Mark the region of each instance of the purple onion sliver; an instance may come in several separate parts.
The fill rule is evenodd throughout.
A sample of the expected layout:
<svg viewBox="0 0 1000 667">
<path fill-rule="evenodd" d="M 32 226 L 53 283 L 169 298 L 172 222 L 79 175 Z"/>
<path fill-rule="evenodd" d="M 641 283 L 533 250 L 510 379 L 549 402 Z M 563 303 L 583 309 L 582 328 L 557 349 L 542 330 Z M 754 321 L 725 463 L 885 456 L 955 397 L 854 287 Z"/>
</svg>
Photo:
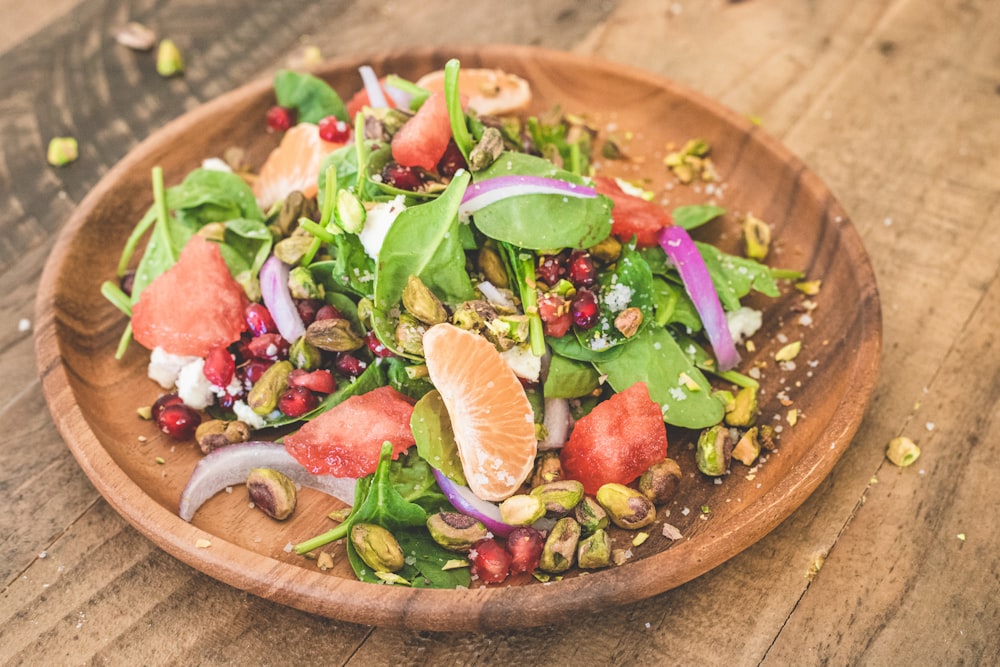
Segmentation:
<svg viewBox="0 0 1000 667">
<path fill-rule="evenodd" d="M 597 198 L 597 193 L 593 188 L 557 179 L 535 176 L 511 175 L 497 177 L 474 183 L 467 188 L 460 205 L 460 214 L 469 215 L 486 206 L 510 197 L 535 194 L 548 194 L 582 198 Z"/>
<path fill-rule="evenodd" d="M 260 269 L 259 277 L 262 297 L 262 301 L 270 313 L 282 337 L 292 344 L 305 333 L 305 327 L 296 307 L 288 288 L 289 268 L 280 259 L 272 255 Z"/>
<path fill-rule="evenodd" d="M 374 71 L 370 66 L 360 66 L 359 70 L 369 101 L 369 106 L 373 108 L 385 108 L 389 106 L 377 76 Z"/>
<path fill-rule="evenodd" d="M 451 504 L 460 512 L 479 520 L 492 533 L 497 536 L 506 537 L 515 527 L 500 521 L 500 515 L 498 506 L 475 496 L 469 488 L 456 483 L 439 470 L 434 469 L 433 473 L 439 486 Z"/>
<path fill-rule="evenodd" d="M 204 457 L 196 466 L 182 494 L 178 514 L 184 521 L 190 521 L 200 506 L 216 494 L 228 487 L 245 483 L 250 471 L 255 468 L 267 468 L 275 470 L 287 476 L 297 485 L 315 489 L 332 496 L 350 505 L 354 502 L 355 479 L 334 477 L 327 475 L 313 475 L 288 453 L 283 445 L 265 441 L 254 441 L 220 447 Z"/>
<path fill-rule="evenodd" d="M 726 316 L 705 263 L 693 241 L 685 230 L 678 226 L 668 226 L 661 230 L 659 236 L 659 244 L 678 270 L 687 292 L 696 308 L 716 357 L 720 371 L 732 370 L 741 360 L 728 327 Z"/>
</svg>

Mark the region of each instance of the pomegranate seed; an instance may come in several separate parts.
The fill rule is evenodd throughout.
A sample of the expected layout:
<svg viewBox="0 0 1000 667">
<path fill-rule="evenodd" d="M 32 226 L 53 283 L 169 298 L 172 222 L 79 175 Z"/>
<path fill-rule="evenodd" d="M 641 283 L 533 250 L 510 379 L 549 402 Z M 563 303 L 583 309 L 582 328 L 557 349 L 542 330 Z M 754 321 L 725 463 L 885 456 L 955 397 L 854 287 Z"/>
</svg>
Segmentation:
<svg viewBox="0 0 1000 667">
<path fill-rule="evenodd" d="M 467 164 L 463 155 L 454 140 L 450 140 L 445 152 L 437 166 L 437 171 L 440 176 L 449 178 L 455 175 L 459 169 L 467 169 Z"/>
<path fill-rule="evenodd" d="M 540 258 L 536 272 L 536 277 L 550 287 L 554 285 L 566 274 L 566 268 L 559 255 L 546 255 Z"/>
<path fill-rule="evenodd" d="M 243 368 L 243 375 L 246 381 L 252 385 L 257 383 L 263 374 L 274 362 L 253 359 Z"/>
<path fill-rule="evenodd" d="M 244 316 L 249 329 L 256 337 L 267 333 L 277 333 L 277 328 L 271 315 L 267 308 L 263 304 L 257 303 L 252 303 L 246 308 Z"/>
<path fill-rule="evenodd" d="M 247 348 L 251 356 L 256 359 L 274 361 L 288 357 L 289 345 L 281 335 L 276 333 L 268 333 L 256 337 L 249 341 Z"/>
<path fill-rule="evenodd" d="M 295 124 L 296 116 L 296 111 L 290 108 L 278 106 L 273 106 L 267 111 L 266 118 L 267 127 L 272 131 L 281 132 L 287 130 Z"/>
<path fill-rule="evenodd" d="M 135 270 L 128 270 L 121 278 L 119 284 L 120 288 L 126 295 L 131 296 L 134 284 L 135 274 Z"/>
<path fill-rule="evenodd" d="M 511 531 L 506 540 L 506 547 L 512 558 L 510 569 L 513 573 L 534 571 L 538 567 L 542 550 L 544 546 L 544 540 L 541 534 L 537 529 L 530 527 L 518 527 Z"/>
<path fill-rule="evenodd" d="M 151 418 L 155 421 L 159 421 L 159 416 L 163 409 L 171 405 L 183 404 L 183 402 L 179 396 L 175 393 L 169 393 L 160 396 L 153 404 L 151 408 Z"/>
<path fill-rule="evenodd" d="M 335 368 L 339 373 L 348 377 L 357 377 L 361 375 L 367 367 L 367 363 L 351 354 L 342 353 L 337 358 L 335 362 Z"/>
<path fill-rule="evenodd" d="M 206 356 L 203 371 L 204 376 L 214 385 L 218 387 L 227 387 L 232 380 L 235 374 L 235 360 L 225 347 L 214 347 Z"/>
<path fill-rule="evenodd" d="M 566 300 L 559 296 L 550 294 L 544 296 L 539 300 L 538 307 L 539 315 L 543 322 L 545 335 L 560 338 L 568 332 L 573 322 Z"/>
<path fill-rule="evenodd" d="M 481 581 L 485 583 L 501 583 L 506 579 L 509 573 L 512 557 L 495 539 L 487 538 L 476 543 L 473 549 L 469 554 L 472 562 L 471 571 Z"/>
<path fill-rule="evenodd" d="M 351 129 L 349 125 L 333 116 L 327 116 L 319 121 L 318 126 L 318 130 L 320 138 L 327 142 L 338 143 L 346 143 L 350 136 Z"/>
<path fill-rule="evenodd" d="M 307 326 L 313 322 L 316 318 L 318 311 L 323 305 L 322 301 L 314 299 L 298 299 L 294 301 L 296 309 L 304 325 Z"/>
<path fill-rule="evenodd" d="M 241 392 L 231 394 L 227 391 L 217 397 L 217 405 L 224 410 L 232 409 L 236 401 L 243 398 L 244 394 Z"/>
<path fill-rule="evenodd" d="M 313 392 L 324 394 L 331 394 L 336 388 L 336 382 L 331 372 L 325 369 L 319 369 L 309 372 L 299 369 L 295 369 L 290 374 L 288 378 L 288 383 L 290 387 L 303 387 Z"/>
<path fill-rule="evenodd" d="M 331 305 L 325 304 L 320 307 L 315 316 L 315 320 L 318 321 L 329 319 L 342 319 L 342 313 L 337 309 Z"/>
<path fill-rule="evenodd" d="M 394 162 L 390 162 L 383 167 L 381 174 L 383 182 L 396 188 L 404 190 L 415 191 L 421 189 L 424 184 L 424 180 L 420 172 L 408 166 L 404 166 Z"/>
<path fill-rule="evenodd" d="M 576 288 L 585 287 L 589 287 L 595 284 L 597 279 L 597 272 L 591 254 L 582 252 L 571 256 L 568 272 L 568 279 Z"/>
<path fill-rule="evenodd" d="M 168 405 L 161 410 L 157 419 L 157 424 L 161 431 L 173 438 L 179 440 L 190 439 L 194 434 L 197 427 L 201 421 L 200 415 L 190 407 L 181 403 Z"/>
<path fill-rule="evenodd" d="M 377 337 L 374 331 L 371 331 L 366 334 L 364 340 L 370 351 L 377 357 L 386 358 L 394 356 L 394 353 L 381 342 Z"/>
<path fill-rule="evenodd" d="M 294 418 L 299 417 L 309 412 L 318 405 L 318 399 L 313 393 L 304 387 L 300 386 L 293 386 L 279 396 L 277 407 L 283 414 Z"/>
<path fill-rule="evenodd" d="M 599 319 L 600 311 L 597 302 L 596 296 L 591 291 L 584 289 L 580 289 L 573 299 L 570 306 L 573 322 L 579 327 L 583 329 L 589 329 L 596 325 Z"/>
</svg>

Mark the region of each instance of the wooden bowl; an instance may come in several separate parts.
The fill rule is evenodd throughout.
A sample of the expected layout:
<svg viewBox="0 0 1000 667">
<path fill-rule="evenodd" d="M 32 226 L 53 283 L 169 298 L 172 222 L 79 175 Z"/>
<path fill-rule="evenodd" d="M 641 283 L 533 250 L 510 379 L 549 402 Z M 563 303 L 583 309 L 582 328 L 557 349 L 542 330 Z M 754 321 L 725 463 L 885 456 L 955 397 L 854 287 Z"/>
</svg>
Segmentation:
<svg viewBox="0 0 1000 667">
<path fill-rule="evenodd" d="M 728 214 L 695 234 L 739 253 L 739 219 L 749 211 L 771 224 L 774 234 L 773 264 L 801 270 L 823 284 L 809 323 L 801 323 L 803 296 L 789 289 L 777 300 L 754 299 L 754 305 L 765 310 L 765 326 L 754 338 L 757 352 L 745 354 L 744 368 L 763 363 L 761 409 L 768 423 L 783 425 L 779 447 L 752 471 L 738 463 L 720 486 L 697 472 L 689 446 L 691 435 L 671 431 L 671 453 L 685 472 L 678 498 L 623 565 L 542 585 L 525 574 L 500 587 L 476 586 L 467 590 L 432 590 L 367 584 L 355 581 L 340 546 L 334 552 L 336 567 L 324 573 L 311 561 L 286 552 L 286 546 L 330 528 L 325 515 L 339 503 L 306 489 L 295 518 L 281 525 L 250 509 L 242 486 L 209 501 L 189 524 L 176 515 L 180 493 L 199 457 L 193 444 L 172 442 L 135 414 L 138 407 L 150 404 L 161 392 L 145 375 L 148 354 L 134 343 L 121 362 L 112 356 L 126 320 L 99 295 L 100 282 L 113 277 L 119 253 L 133 225 L 151 204 L 150 169 L 162 165 L 169 186 L 209 156 L 220 156 L 229 146 L 245 147 L 250 164 L 259 165 L 278 138 L 263 131 L 265 111 L 275 102 L 269 81 L 254 82 L 177 119 L 142 143 L 114 168 L 84 200 L 62 232 L 45 268 L 37 299 L 37 359 L 53 419 L 77 460 L 99 491 L 122 516 L 161 548 L 206 574 L 267 599 L 321 615 L 360 623 L 430 630 L 480 630 L 554 623 L 583 612 L 653 596 L 693 579 L 750 546 L 792 513 L 829 473 L 858 428 L 876 378 L 881 342 L 880 306 L 873 273 L 857 233 L 827 188 L 799 159 L 744 118 L 669 80 L 622 66 L 573 55 L 527 47 L 491 46 L 417 51 L 336 61 L 318 72 L 346 98 L 361 86 L 356 67 L 368 63 L 381 74 L 397 73 L 411 80 L 457 56 L 465 67 L 495 66 L 525 76 L 534 87 L 534 114 L 556 105 L 591 118 L 598 129 L 635 132 L 625 149 L 630 159 L 602 164 L 603 172 L 644 179 L 673 205 L 708 201 L 707 188 L 675 185 L 661 161 L 667 147 L 699 136 L 709 142 L 722 187 L 711 188 Z M 784 340 L 802 340 L 802 351 L 792 368 L 779 369 L 772 357 Z M 662 535 L 662 520 L 679 528 L 684 538 L 672 541 Z M 800 417 L 794 427 L 785 420 L 791 406 Z M 630 546 L 620 534 L 617 546 Z"/>
</svg>

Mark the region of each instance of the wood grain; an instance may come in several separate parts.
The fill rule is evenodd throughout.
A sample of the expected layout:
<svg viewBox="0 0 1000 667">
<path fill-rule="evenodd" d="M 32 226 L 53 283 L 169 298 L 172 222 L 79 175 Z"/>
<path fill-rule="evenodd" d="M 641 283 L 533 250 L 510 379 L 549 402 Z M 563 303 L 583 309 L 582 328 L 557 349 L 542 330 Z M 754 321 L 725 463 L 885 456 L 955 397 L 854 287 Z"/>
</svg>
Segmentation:
<svg viewBox="0 0 1000 667">
<path fill-rule="evenodd" d="M 531 43 L 589 53 L 675 78 L 747 115 L 755 115 L 829 184 L 861 233 L 874 265 L 884 306 L 884 364 L 873 403 L 852 445 L 819 490 L 771 534 L 733 560 L 684 586 L 638 603 L 578 616 L 569 622 L 518 632 L 440 634 L 371 628 L 321 619 L 238 592 L 184 566 L 140 537 L 100 500 L 46 417 L 29 334 L 16 325 L 32 317 L 34 290 L 54 234 L 97 179 L 138 140 L 182 110 L 207 100 L 185 91 L 183 81 L 163 84 L 140 57 L 116 54 L 102 37 L 127 11 L 116 3 L 90 1 L 0 56 L 0 292 L 5 323 L 0 330 L 0 410 L 7 428 L 0 449 L 0 497 L 16 499 L 15 511 L 0 514 L 0 657 L 13 664 L 104 662 L 115 664 L 274 662 L 285 659 L 367 664 L 460 664 L 498 662 L 681 664 L 724 661 L 737 664 L 992 664 L 998 662 L 995 610 L 999 543 L 991 465 L 998 453 L 995 314 L 1000 203 L 999 6 L 988 0 L 943 3 L 930 0 L 681 2 L 670 0 L 624 0 L 614 3 L 503 3 L 511 15 L 461 10 L 455 2 L 409 4 L 402 22 L 398 3 L 351 2 L 350 25 L 336 15 L 344 5 L 329 3 L 300 21 L 284 2 L 215 5 L 227 15 L 203 11 L 193 1 L 128 4 L 136 18 L 197 39 L 188 70 L 214 96 L 282 62 L 300 35 L 323 31 L 326 56 L 364 51 L 387 38 L 409 45 L 475 40 Z M 86 140 L 85 158 L 66 170 L 47 169 L 40 159 L 47 139 L 70 128 Z M 893 435 L 910 434 L 924 449 L 924 459 L 905 471 L 885 463 L 882 448 Z M 93 90 L 113 87 L 122 106 L 84 118 L 74 104 L 100 108 Z M 209 49 L 214 37 L 237 29 L 255 48 L 225 41 L 238 57 Z M 255 21 L 281 13 L 289 31 Z M 73 97 L 53 87 L 80 80 Z M 449 20 L 438 26 L 426 20 L 450 10 Z M 165 100 L 180 87 L 183 103 Z"/>
</svg>

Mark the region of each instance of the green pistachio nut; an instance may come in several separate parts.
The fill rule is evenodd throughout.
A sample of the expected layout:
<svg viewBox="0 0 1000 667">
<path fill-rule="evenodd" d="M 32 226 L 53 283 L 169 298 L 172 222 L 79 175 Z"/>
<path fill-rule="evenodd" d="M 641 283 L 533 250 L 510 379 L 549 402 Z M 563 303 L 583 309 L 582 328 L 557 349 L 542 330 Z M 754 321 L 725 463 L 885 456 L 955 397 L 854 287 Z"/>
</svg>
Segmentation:
<svg viewBox="0 0 1000 667">
<path fill-rule="evenodd" d="M 663 505 L 673 499 L 679 488 L 682 475 L 679 465 L 672 459 L 667 458 L 663 461 L 654 464 L 641 475 L 639 482 L 639 490 L 656 505 Z"/>
<path fill-rule="evenodd" d="M 289 517 L 295 510 L 297 498 L 296 488 L 292 480 L 279 471 L 263 468 L 255 468 L 250 471 L 246 484 L 249 495 L 255 507 L 276 520 L 283 520 Z"/>
<path fill-rule="evenodd" d="M 576 480 L 559 480 L 537 486 L 530 491 L 531 495 L 540 498 L 545 506 L 546 512 L 554 516 L 564 516 L 573 510 L 585 496 L 583 484 Z"/>
<path fill-rule="evenodd" d="M 488 322 L 498 317 L 496 311 L 488 302 L 480 300 L 473 300 L 461 303 L 455 309 L 451 319 L 453 324 L 461 328 L 472 331 L 478 331 L 485 330 Z"/>
<path fill-rule="evenodd" d="M 275 244 L 273 252 L 283 263 L 294 266 L 299 263 L 309 250 L 313 242 L 313 238 L 310 236 L 295 234 L 279 241 Z"/>
<path fill-rule="evenodd" d="M 496 249 L 489 246 L 484 246 L 479 251 L 477 255 L 477 268 L 482 273 L 486 280 L 499 288 L 507 288 L 509 285 L 509 281 L 503 261 Z"/>
<path fill-rule="evenodd" d="M 642 492 L 618 483 L 607 483 L 599 488 L 596 497 L 599 504 L 605 509 L 610 519 L 616 526 L 627 529 L 638 529 L 652 524 L 655 519 L 656 511 L 654 505 Z"/>
<path fill-rule="evenodd" d="M 598 529 L 580 541 L 577 550 L 577 566 L 582 569 L 597 569 L 607 567 L 611 564 L 611 558 L 612 542 L 610 537 L 604 529 Z"/>
<path fill-rule="evenodd" d="M 263 374 L 247 395 L 247 402 L 250 408 L 258 415 L 265 416 L 275 410 L 279 397 L 288 388 L 287 379 L 293 368 L 292 363 L 286 360 L 282 360 L 271 365 Z"/>
<path fill-rule="evenodd" d="M 226 227 L 224 223 L 218 222 L 211 222 L 202 226 L 196 233 L 206 239 L 221 243 L 225 241 L 225 237 Z"/>
<path fill-rule="evenodd" d="M 360 233 L 363 229 L 366 218 L 366 210 L 358 197 L 352 192 L 348 190 L 342 189 L 337 192 L 336 211 L 336 219 L 338 223 L 345 231 L 356 234 Z"/>
<path fill-rule="evenodd" d="M 303 370 L 310 371 L 318 368 L 322 361 L 322 354 L 320 350 L 306 341 L 306 336 L 301 336 L 290 346 L 289 353 L 289 359 L 295 367 Z"/>
<path fill-rule="evenodd" d="M 515 526 L 527 526 L 533 524 L 544 516 L 546 512 L 545 505 L 540 497 L 526 494 L 516 494 L 505 499 L 499 506 L 501 518 L 504 523 Z"/>
<path fill-rule="evenodd" d="M 581 527 L 572 517 L 565 517 L 558 520 L 548 534 L 540 556 L 539 569 L 545 572 L 558 573 L 567 571 L 573 564 L 577 547 L 581 534 Z"/>
<path fill-rule="evenodd" d="M 914 441 L 907 437 L 901 436 L 891 440 L 887 446 L 886 455 L 892 463 L 900 467 L 907 467 L 917 460 L 920 454 L 920 450 Z"/>
<path fill-rule="evenodd" d="M 351 542 L 360 558 L 376 572 L 395 572 L 401 569 L 405 564 L 403 551 L 395 537 L 386 529 L 376 524 L 364 523 L 358 523 L 351 527 L 350 536 Z"/>
<path fill-rule="evenodd" d="M 486 127 L 480 140 L 474 148 L 470 151 L 469 158 L 469 164 L 470 168 L 473 172 L 485 169 L 492 165 L 505 149 L 502 133 L 497 128 L 491 127 Z"/>
<path fill-rule="evenodd" d="M 305 333 L 305 342 L 319 349 L 334 352 L 349 352 L 360 348 L 364 343 L 363 339 L 353 332 L 349 320 L 338 318 L 318 320 L 310 324 Z"/>
<path fill-rule="evenodd" d="M 176 75 L 182 74 L 184 70 L 183 58 L 179 49 L 173 41 L 169 39 L 163 39 L 159 44 L 156 62 L 156 70 L 159 75 L 163 77 L 170 77 Z"/>
<path fill-rule="evenodd" d="M 55 137 L 50 140 L 47 151 L 47 160 L 50 165 L 55 166 L 64 166 L 74 161 L 78 158 L 79 152 L 78 143 L 76 139 L 72 137 Z"/>
<path fill-rule="evenodd" d="M 563 471 L 561 461 L 558 450 L 549 450 L 542 453 L 537 457 L 531 480 L 531 486 L 534 488 L 551 482 L 560 481 L 563 477 Z"/>
<path fill-rule="evenodd" d="M 595 259 L 605 263 L 611 263 L 617 261 L 621 254 L 622 249 L 622 245 L 614 236 L 609 236 L 592 247 L 588 248 L 590 253 Z"/>
<path fill-rule="evenodd" d="M 749 258 L 759 261 L 763 261 L 766 257 L 768 253 L 771 240 L 771 230 L 769 225 L 765 222 L 751 215 L 747 215 L 743 220 L 742 229 L 744 238 L 745 250 L 745 255 Z"/>
<path fill-rule="evenodd" d="M 319 221 L 319 212 L 315 199 L 306 197 L 301 191 L 295 190 L 288 194 L 282 202 L 278 213 L 273 222 L 279 232 L 279 236 L 287 236 L 298 229 L 298 221 L 302 218 L 308 218 L 314 221 Z M 311 239 L 312 235 L 304 234 L 302 238 Z"/>
<path fill-rule="evenodd" d="M 608 526 L 610 521 L 607 512 L 597 501 L 593 496 L 585 496 L 575 508 L 574 513 L 576 519 L 585 534 L 590 534 L 598 530 L 604 529 Z"/>
<path fill-rule="evenodd" d="M 370 327 L 374 306 L 373 301 L 367 297 L 363 297 L 358 301 L 357 312 L 358 318 L 362 325 L 366 327 Z"/>
<path fill-rule="evenodd" d="M 323 299 L 325 295 L 325 291 L 324 287 L 316 282 L 311 272 L 308 268 L 301 266 L 297 266 L 290 270 L 288 281 L 288 286 L 292 297 L 299 299 Z"/>
<path fill-rule="evenodd" d="M 699 437 L 696 447 L 696 461 L 698 469 L 705 475 L 716 477 L 726 474 L 729 468 L 733 443 L 729 430 L 726 426 L 719 424 L 703 431 Z"/>
<path fill-rule="evenodd" d="M 442 303 L 426 285 L 416 275 L 410 275 L 402 293 L 402 303 L 405 310 L 422 322 L 431 325 L 447 322 L 448 315 Z"/>
<path fill-rule="evenodd" d="M 406 353 L 418 356 L 423 356 L 423 348 L 422 339 L 427 330 L 427 326 L 418 319 L 404 312 L 400 317 L 395 330 L 395 338 L 398 349 Z"/>
<path fill-rule="evenodd" d="M 195 433 L 195 440 L 200 450 L 205 454 L 207 454 L 214 450 L 231 444 L 229 440 L 225 436 L 226 422 L 220 419 L 204 420 L 197 427 Z"/>
<path fill-rule="evenodd" d="M 449 551 L 462 552 L 467 552 L 479 541 L 488 537 L 488 531 L 481 522 L 464 514 L 453 512 L 439 512 L 428 517 L 426 524 L 429 533 L 436 543 Z"/>
<path fill-rule="evenodd" d="M 731 456 L 733 459 L 738 460 L 745 465 L 750 466 L 755 462 L 759 455 L 761 446 L 758 436 L 758 427 L 753 427 L 746 431 L 740 438 L 734 447 Z"/>
<path fill-rule="evenodd" d="M 773 451 L 777 449 L 776 434 L 773 427 L 767 424 L 762 424 L 759 428 L 757 436 L 761 447 L 766 450 Z"/>
</svg>

